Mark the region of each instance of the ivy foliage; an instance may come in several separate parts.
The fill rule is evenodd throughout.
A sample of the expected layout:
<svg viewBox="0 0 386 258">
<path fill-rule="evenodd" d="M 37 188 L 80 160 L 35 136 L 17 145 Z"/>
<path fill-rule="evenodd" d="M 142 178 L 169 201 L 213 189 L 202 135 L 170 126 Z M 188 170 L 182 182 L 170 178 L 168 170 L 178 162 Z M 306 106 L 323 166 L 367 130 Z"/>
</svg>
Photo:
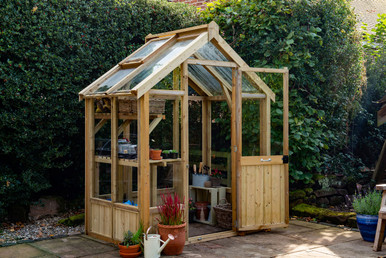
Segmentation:
<svg viewBox="0 0 386 258">
<path fill-rule="evenodd" d="M 382 105 L 375 102 L 381 99 L 386 93 L 386 14 L 380 14 L 375 27 L 370 33 L 365 26 L 364 40 L 365 44 L 364 45 L 367 58 L 366 66 L 367 82 L 367 87 L 364 92 L 361 104 L 361 109 L 356 117 L 351 136 L 352 140 L 352 147 L 355 155 L 362 159 L 365 165 L 370 168 L 375 167 L 380 152 L 384 142 L 386 139 L 386 125 L 377 126 L 377 117 L 376 112 L 380 109 Z"/>
<path fill-rule="evenodd" d="M 0 7 L 0 125 L 0 215 L 4 215 L 6 208 L 16 203 L 27 204 L 33 194 L 48 189 L 55 193 L 78 194 L 83 191 L 84 137 L 84 126 L 83 103 L 78 101 L 78 92 L 84 88 L 144 43 L 144 37 L 150 33 L 157 33 L 196 25 L 199 21 L 194 8 L 182 4 L 170 3 L 165 0 L 139 0 L 135 1 L 121 0 L 2 0 Z"/>
<path fill-rule="evenodd" d="M 363 53 L 359 36 L 355 29 L 355 16 L 346 0 L 322 0 L 318 1 L 298 0 L 219 0 L 209 4 L 207 9 L 201 13 L 206 22 L 213 20 L 218 23 L 225 39 L 250 66 L 259 67 L 288 67 L 290 71 L 290 111 L 289 115 L 290 133 L 290 156 L 291 162 L 290 171 L 291 181 L 309 182 L 314 172 L 321 172 L 323 163 L 327 157 L 348 149 L 349 131 L 353 118 L 360 106 L 359 102 L 364 81 Z M 282 85 L 280 76 L 260 74 L 264 80 L 276 93 L 278 101 L 272 105 L 272 142 L 273 154 L 280 153 L 282 138 L 282 104 L 281 97 Z M 250 131 L 243 132 L 243 137 L 257 138 L 258 125 L 244 126 Z M 259 112 L 245 114 L 242 121 L 256 121 Z M 252 148 L 251 145 L 243 145 L 243 153 L 245 148 Z M 248 139 L 242 142 L 253 142 Z"/>
</svg>

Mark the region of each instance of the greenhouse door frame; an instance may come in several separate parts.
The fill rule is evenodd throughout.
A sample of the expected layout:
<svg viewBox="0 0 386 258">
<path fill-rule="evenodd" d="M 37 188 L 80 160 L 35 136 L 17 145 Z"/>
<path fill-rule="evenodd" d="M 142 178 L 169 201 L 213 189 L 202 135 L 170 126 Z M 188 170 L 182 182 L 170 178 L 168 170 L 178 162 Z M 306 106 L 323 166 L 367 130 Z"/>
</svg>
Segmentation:
<svg viewBox="0 0 386 258">
<path fill-rule="evenodd" d="M 288 96 L 289 72 L 287 68 L 283 69 L 249 68 L 240 67 L 242 68 L 233 68 L 232 77 L 232 93 L 231 138 L 232 160 L 232 212 L 233 230 L 243 234 L 247 231 L 254 231 L 274 228 L 277 227 L 287 227 L 289 222 L 289 202 L 288 165 L 289 145 L 288 136 L 289 132 L 288 119 Z M 270 126 L 271 122 L 271 102 L 268 96 L 260 100 L 260 156 L 242 156 L 242 72 L 254 72 L 277 73 L 283 74 L 283 155 L 271 155 L 271 130 Z"/>
</svg>

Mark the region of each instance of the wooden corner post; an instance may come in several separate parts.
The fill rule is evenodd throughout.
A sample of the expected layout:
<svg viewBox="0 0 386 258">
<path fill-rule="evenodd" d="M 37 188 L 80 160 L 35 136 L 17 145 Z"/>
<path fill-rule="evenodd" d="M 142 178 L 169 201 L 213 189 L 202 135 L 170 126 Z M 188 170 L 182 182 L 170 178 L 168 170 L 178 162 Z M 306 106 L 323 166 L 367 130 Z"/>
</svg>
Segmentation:
<svg viewBox="0 0 386 258">
<path fill-rule="evenodd" d="M 142 222 L 145 229 L 149 228 L 150 222 L 150 174 L 149 151 L 149 93 L 145 93 L 142 97 L 139 98 L 137 103 L 138 107 L 138 131 L 137 129 L 139 135 L 138 142 L 138 174 L 139 175 L 138 180 L 139 186 L 138 190 L 139 196 L 139 201 L 138 201 L 140 213 L 140 219 Z"/>
<path fill-rule="evenodd" d="M 95 138 L 94 133 L 94 99 L 86 99 L 85 102 L 85 230 L 86 234 L 91 233 L 91 209 L 90 198 L 92 197 L 94 178 L 93 180 L 94 165 L 95 167 L 94 156 L 95 145 L 94 138 Z"/>
<path fill-rule="evenodd" d="M 289 112 L 289 73 L 288 68 L 287 70 L 283 75 L 283 155 L 289 156 L 289 122 L 288 118 Z M 285 194 L 286 198 L 285 205 L 285 223 L 288 224 L 289 222 L 289 197 L 288 199 L 289 193 L 289 165 L 287 162 L 285 165 L 284 163 L 285 173 Z"/>
<path fill-rule="evenodd" d="M 232 97 L 231 120 L 231 145 L 232 167 L 232 214 L 233 230 L 236 231 L 241 224 L 241 181 L 241 174 L 242 136 L 242 91 L 241 93 L 242 74 L 239 68 L 232 68 Z"/>
<path fill-rule="evenodd" d="M 178 172 L 182 174 L 181 175 L 183 194 L 182 198 L 184 198 L 185 207 L 185 211 L 188 211 L 188 195 L 189 193 L 188 188 L 189 158 L 189 112 L 188 107 L 189 109 L 188 100 L 188 65 L 186 61 L 181 65 L 181 88 L 184 92 L 184 95 L 182 96 L 181 115 L 181 160 L 182 158 L 181 167 L 181 171 Z M 189 227 L 186 227 L 186 240 L 188 239 L 189 233 Z M 188 221 L 188 212 L 185 212 L 185 222 Z"/>
</svg>

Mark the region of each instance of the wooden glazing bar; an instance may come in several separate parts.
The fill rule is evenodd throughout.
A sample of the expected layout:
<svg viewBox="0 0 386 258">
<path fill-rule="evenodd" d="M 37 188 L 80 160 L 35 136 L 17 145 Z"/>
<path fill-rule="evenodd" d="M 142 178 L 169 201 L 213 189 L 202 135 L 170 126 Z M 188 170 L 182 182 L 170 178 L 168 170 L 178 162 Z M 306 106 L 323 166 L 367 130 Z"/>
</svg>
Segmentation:
<svg viewBox="0 0 386 258">
<path fill-rule="evenodd" d="M 263 156 L 269 156 L 271 153 L 271 102 L 269 98 L 267 96 L 267 98 L 260 100 L 260 155 Z"/>
<path fill-rule="evenodd" d="M 288 72 L 288 69 L 284 68 L 285 69 L 266 68 L 262 68 L 248 67 L 243 67 L 240 69 L 244 72 L 253 72 L 270 73 L 281 73 L 283 74 Z"/>
<path fill-rule="evenodd" d="M 117 178 L 118 170 L 118 103 L 117 98 L 112 98 L 111 105 L 111 198 L 112 202 L 118 202 L 119 200 L 118 191 L 119 193 L 118 186 L 118 176 Z"/>
<path fill-rule="evenodd" d="M 91 230 L 91 207 L 90 200 L 92 196 L 93 191 L 94 176 L 95 164 L 94 160 L 95 144 L 94 123 L 95 125 L 94 118 L 94 101 L 91 99 L 85 101 L 85 230 L 87 235 Z"/>
<path fill-rule="evenodd" d="M 189 155 L 189 112 L 188 107 L 189 109 L 188 96 L 188 65 L 185 61 L 181 66 L 181 89 L 185 91 L 185 95 L 182 97 L 181 112 L 181 161 L 182 159 L 181 169 L 182 177 L 181 175 L 182 182 L 183 196 L 180 198 L 184 198 L 185 210 L 187 211 L 188 203 L 188 198 L 189 194 L 188 187 L 189 181 L 188 177 Z M 187 212 L 184 212 L 185 217 L 184 221 L 188 221 L 188 212 Z M 189 233 L 189 226 L 186 229 L 186 239 L 188 239 Z"/>
<path fill-rule="evenodd" d="M 107 121 L 107 119 L 101 119 L 95 127 L 94 132 L 95 135 L 104 125 Z"/>
<path fill-rule="evenodd" d="M 289 72 L 283 74 L 283 154 L 285 155 L 289 155 L 289 123 L 288 119 L 289 111 Z M 288 224 L 289 222 L 289 165 L 287 162 L 285 165 L 284 163 L 285 174 L 284 178 L 285 194 L 285 223 Z"/>
<path fill-rule="evenodd" d="M 179 151 L 180 147 L 180 123 L 179 119 L 180 113 L 180 98 L 174 100 L 173 105 L 173 149 Z M 176 91 L 180 89 L 180 69 L 178 66 L 173 72 L 173 91 L 174 89 Z M 174 165 L 173 170 L 175 171 L 178 169 Z M 185 95 L 185 91 L 181 91 L 184 93 Z"/>
<path fill-rule="evenodd" d="M 138 143 L 138 158 L 139 192 L 139 200 L 140 218 L 143 223 L 144 228 L 148 228 L 150 223 L 149 219 L 150 219 L 149 209 L 150 207 L 150 175 L 149 152 L 149 94 L 145 93 L 137 102 L 139 112 L 138 113 L 138 130 L 139 134 Z"/>
<path fill-rule="evenodd" d="M 188 64 L 193 65 L 211 66 L 228 67 L 234 67 L 232 68 L 238 67 L 236 63 L 232 62 L 224 61 L 211 60 L 201 59 L 189 59 L 187 60 Z"/>
</svg>

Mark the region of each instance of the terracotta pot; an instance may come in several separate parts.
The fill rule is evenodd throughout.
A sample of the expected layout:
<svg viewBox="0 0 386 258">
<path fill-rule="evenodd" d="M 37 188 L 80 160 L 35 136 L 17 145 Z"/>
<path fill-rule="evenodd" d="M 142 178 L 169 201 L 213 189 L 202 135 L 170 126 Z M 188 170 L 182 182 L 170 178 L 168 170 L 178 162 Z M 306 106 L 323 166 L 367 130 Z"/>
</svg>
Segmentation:
<svg viewBox="0 0 386 258">
<path fill-rule="evenodd" d="M 198 220 L 202 220 L 201 215 L 204 214 L 204 219 L 207 220 L 208 220 L 209 213 L 209 209 L 208 208 L 209 202 L 196 202 L 195 205 L 197 210 L 196 211 L 196 219 Z"/>
<path fill-rule="evenodd" d="M 150 159 L 155 160 L 161 160 L 162 158 L 161 156 L 162 150 L 155 150 L 151 149 L 150 152 Z"/>
<path fill-rule="evenodd" d="M 166 246 L 163 251 L 163 254 L 168 255 L 178 255 L 182 253 L 184 248 L 185 242 L 186 223 L 184 223 L 180 225 L 166 225 L 158 224 L 158 230 L 162 240 L 165 241 L 168 239 L 168 234 L 169 234 L 173 235 L 175 239 L 170 241 Z"/>
<path fill-rule="evenodd" d="M 135 245 L 132 245 L 127 247 L 121 243 L 117 246 L 119 246 L 120 252 L 119 252 L 121 257 L 127 258 L 132 257 L 136 257 L 140 255 L 141 253 L 140 249 L 140 245 L 139 244 Z"/>
</svg>

